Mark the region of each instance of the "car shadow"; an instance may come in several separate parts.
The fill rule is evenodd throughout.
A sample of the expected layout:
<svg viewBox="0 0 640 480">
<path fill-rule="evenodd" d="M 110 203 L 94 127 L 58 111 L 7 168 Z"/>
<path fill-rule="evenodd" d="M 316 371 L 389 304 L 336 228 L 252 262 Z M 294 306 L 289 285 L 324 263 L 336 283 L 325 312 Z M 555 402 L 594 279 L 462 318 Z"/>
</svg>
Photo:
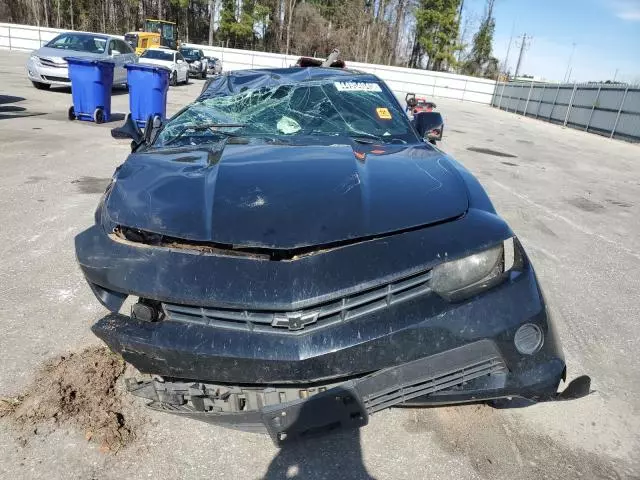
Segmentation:
<svg viewBox="0 0 640 480">
<path fill-rule="evenodd" d="M 0 95 L 0 105 L 10 104 L 13 103 L 17 103 L 25 100 L 25 98 L 23 97 L 14 96 L 10 95 Z"/>
<path fill-rule="evenodd" d="M 309 479 L 340 478 L 375 480 L 367 471 L 363 462 L 360 438 L 360 429 L 352 428 L 285 444 L 271 462 L 266 473 L 263 478 L 267 480 L 296 479 Z"/>
<path fill-rule="evenodd" d="M 26 98 L 10 95 L 0 95 L 0 120 L 9 119 L 14 119 L 23 117 L 45 115 L 41 112 L 31 112 L 25 107 L 13 104 L 24 101 Z"/>
<path fill-rule="evenodd" d="M 288 410 L 289 416 L 296 415 L 295 420 L 279 434 L 280 442 L 280 450 L 272 460 L 263 478 L 267 480 L 298 479 L 346 478 L 360 480 L 375 480 L 367 471 L 363 461 L 360 428 L 355 428 L 363 422 L 353 421 L 354 403 L 350 402 L 351 410 L 342 409 L 334 410 L 333 404 L 316 403 L 311 400 L 302 403 L 299 411 Z M 286 412 L 282 412 L 282 418 L 288 418 Z M 344 396 L 339 395 L 331 398 L 336 400 Z"/>
</svg>

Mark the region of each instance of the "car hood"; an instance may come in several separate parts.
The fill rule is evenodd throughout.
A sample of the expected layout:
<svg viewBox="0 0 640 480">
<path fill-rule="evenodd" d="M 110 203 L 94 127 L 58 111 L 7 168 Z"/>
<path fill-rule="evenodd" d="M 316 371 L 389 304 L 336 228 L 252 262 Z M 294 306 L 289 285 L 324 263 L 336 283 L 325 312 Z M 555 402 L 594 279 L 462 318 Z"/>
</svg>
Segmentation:
<svg viewBox="0 0 640 480">
<path fill-rule="evenodd" d="M 47 47 L 43 47 L 33 52 L 33 54 L 43 58 L 52 59 L 63 59 L 67 57 L 84 58 L 101 58 L 107 55 L 87 52 L 59 49 Z"/>
<path fill-rule="evenodd" d="M 171 68 L 174 66 L 174 62 L 170 60 L 163 60 L 153 59 L 139 58 L 138 64 L 142 64 L 155 65 Z"/>
<path fill-rule="evenodd" d="M 293 146 L 251 142 L 245 145 L 219 144 L 208 149 L 167 149 L 132 154 L 115 175 L 103 212 L 111 228 L 120 225 L 193 241 L 218 243 L 236 246 L 290 249 L 368 238 L 446 221 L 463 215 L 468 207 L 468 195 L 465 183 L 448 157 L 427 145 L 405 146 L 323 145 Z"/>
</svg>

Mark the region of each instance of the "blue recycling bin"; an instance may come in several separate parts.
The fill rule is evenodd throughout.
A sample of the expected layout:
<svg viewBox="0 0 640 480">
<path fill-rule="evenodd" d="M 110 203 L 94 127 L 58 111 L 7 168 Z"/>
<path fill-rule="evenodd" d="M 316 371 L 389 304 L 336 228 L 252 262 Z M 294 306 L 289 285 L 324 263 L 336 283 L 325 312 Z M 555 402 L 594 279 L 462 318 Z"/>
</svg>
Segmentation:
<svg viewBox="0 0 640 480">
<path fill-rule="evenodd" d="M 114 63 L 100 60 L 69 57 L 64 59 L 68 62 L 69 75 L 71 82 L 73 105 L 69 110 L 68 115 L 70 120 L 77 119 L 101 123 L 110 121 L 111 107 L 111 92 L 113 84 Z"/>
<path fill-rule="evenodd" d="M 170 73 L 169 69 L 159 66 L 139 64 L 126 64 L 129 92 L 129 101 L 130 111 L 133 118 L 140 127 L 144 129 L 147 119 L 151 116 L 159 116 L 163 121 L 166 117 L 166 107 Z"/>
</svg>

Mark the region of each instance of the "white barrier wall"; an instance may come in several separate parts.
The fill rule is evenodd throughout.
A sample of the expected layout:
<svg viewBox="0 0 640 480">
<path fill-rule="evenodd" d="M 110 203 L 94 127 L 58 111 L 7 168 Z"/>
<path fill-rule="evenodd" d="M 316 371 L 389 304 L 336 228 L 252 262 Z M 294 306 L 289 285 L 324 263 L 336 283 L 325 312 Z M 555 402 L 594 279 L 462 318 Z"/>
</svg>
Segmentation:
<svg viewBox="0 0 640 480">
<path fill-rule="evenodd" d="M 454 74 L 407 68 L 354 62 L 347 62 L 347 67 L 374 74 L 384 80 L 395 93 L 402 94 L 411 92 L 428 97 L 442 97 L 487 104 L 491 103 L 496 83 L 492 80 Z M 219 58 L 222 62 L 224 71 L 252 68 L 279 68 L 293 66 L 299 57 L 272 53 L 242 50 L 191 44 L 183 45 L 202 49 L 208 55 Z"/>
<path fill-rule="evenodd" d="M 394 92 L 400 96 L 410 92 L 420 96 L 449 98 L 485 104 L 491 103 L 496 85 L 496 81 L 473 77 L 440 72 L 381 65 L 352 62 L 347 62 L 348 67 L 374 74 L 384 80 Z M 219 58 L 222 62 L 224 71 L 254 68 L 279 68 L 292 66 L 299 57 L 272 53 L 189 44 L 183 45 L 201 48 L 208 55 Z M 4 23 L 0 23 L 0 49 L 30 51 L 36 49 L 63 31 L 58 29 Z"/>
</svg>

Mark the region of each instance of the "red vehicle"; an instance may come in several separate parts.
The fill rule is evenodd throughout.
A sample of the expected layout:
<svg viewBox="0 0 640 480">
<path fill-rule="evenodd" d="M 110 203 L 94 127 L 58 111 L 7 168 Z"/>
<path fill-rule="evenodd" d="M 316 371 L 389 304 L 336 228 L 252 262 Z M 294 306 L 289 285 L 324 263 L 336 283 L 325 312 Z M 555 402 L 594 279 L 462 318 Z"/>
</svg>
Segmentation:
<svg viewBox="0 0 640 480">
<path fill-rule="evenodd" d="M 436 108 L 436 104 L 432 102 L 428 101 L 423 97 L 418 97 L 413 93 L 408 93 L 405 98 L 406 103 L 408 112 L 414 114 L 422 112 L 431 112 Z"/>
<path fill-rule="evenodd" d="M 417 114 L 425 112 L 432 112 L 436 108 L 436 104 L 427 100 L 423 97 L 418 97 L 413 93 L 408 93 L 405 98 L 407 114 L 414 123 L 416 120 L 414 116 Z M 438 125 L 428 131 L 425 139 L 430 143 L 435 145 L 437 141 L 441 141 L 444 128 L 444 122 L 439 113 L 435 112 L 434 115 L 437 115 L 439 119 Z"/>
</svg>

